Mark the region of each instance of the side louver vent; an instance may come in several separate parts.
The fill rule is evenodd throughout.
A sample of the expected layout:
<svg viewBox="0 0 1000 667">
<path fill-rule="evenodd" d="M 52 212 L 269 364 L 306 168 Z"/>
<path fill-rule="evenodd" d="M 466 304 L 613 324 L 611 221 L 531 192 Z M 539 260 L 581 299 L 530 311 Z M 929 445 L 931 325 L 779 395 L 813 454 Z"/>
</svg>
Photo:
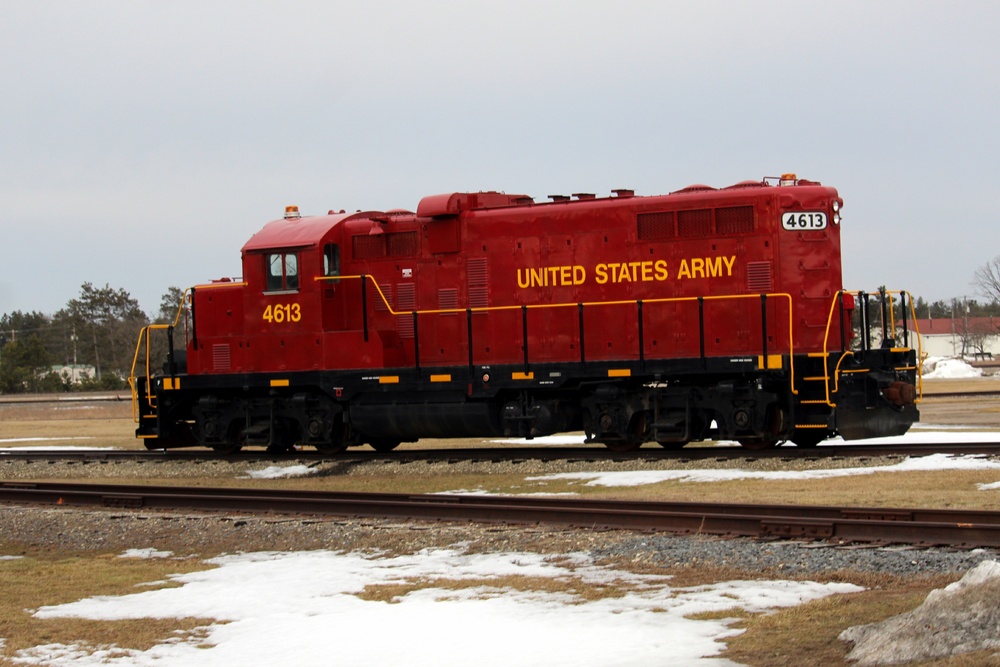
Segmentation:
<svg viewBox="0 0 1000 667">
<path fill-rule="evenodd" d="M 772 264 L 768 261 L 762 262 L 747 262 L 747 272 L 748 290 L 752 293 L 767 293 L 773 291 L 773 277 Z"/>
<path fill-rule="evenodd" d="M 213 358 L 213 371 L 229 371 L 231 368 L 231 349 L 229 344 L 213 344 L 212 348 Z"/>
<path fill-rule="evenodd" d="M 398 330 L 400 338 L 414 338 L 414 325 L 412 316 L 409 314 L 416 309 L 415 283 L 401 283 L 396 286 L 397 304 L 397 310 L 403 312 L 397 318 Z"/>
<path fill-rule="evenodd" d="M 488 306 L 488 280 L 487 259 L 483 257 L 469 259 L 467 263 L 467 276 L 468 304 L 470 308 L 484 308 Z"/>
</svg>

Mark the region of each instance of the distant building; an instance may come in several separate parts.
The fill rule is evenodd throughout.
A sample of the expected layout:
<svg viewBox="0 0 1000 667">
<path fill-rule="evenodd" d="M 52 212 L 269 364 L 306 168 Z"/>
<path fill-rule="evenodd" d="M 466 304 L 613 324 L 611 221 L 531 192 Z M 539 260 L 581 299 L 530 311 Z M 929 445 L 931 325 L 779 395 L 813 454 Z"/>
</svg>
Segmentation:
<svg viewBox="0 0 1000 667">
<path fill-rule="evenodd" d="M 949 318 L 917 319 L 915 327 L 913 319 L 908 319 L 907 325 L 911 335 L 915 329 L 919 331 L 922 351 L 926 356 L 939 357 L 962 356 L 968 358 L 991 358 L 995 354 L 1000 355 L 1000 318 L 989 317 Z M 915 341 L 911 340 L 911 347 L 915 347 Z"/>
<path fill-rule="evenodd" d="M 58 375 L 71 384 L 78 384 L 85 380 L 93 380 L 96 376 L 95 367 L 90 365 L 60 365 L 51 367 L 51 371 Z"/>
</svg>

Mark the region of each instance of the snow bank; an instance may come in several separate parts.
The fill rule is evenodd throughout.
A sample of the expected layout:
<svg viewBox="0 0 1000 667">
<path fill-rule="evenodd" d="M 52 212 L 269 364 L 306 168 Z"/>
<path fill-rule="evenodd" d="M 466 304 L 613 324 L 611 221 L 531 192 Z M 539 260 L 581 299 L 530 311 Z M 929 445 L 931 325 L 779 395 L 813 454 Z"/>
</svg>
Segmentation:
<svg viewBox="0 0 1000 667">
<path fill-rule="evenodd" d="M 958 379 L 979 377 L 983 374 L 981 370 L 973 367 L 961 359 L 956 358 L 928 357 L 923 363 L 922 367 L 923 377 L 926 379 Z"/>
<path fill-rule="evenodd" d="M 932 591 L 921 605 L 914 610 L 878 623 L 851 627 L 840 634 L 841 639 L 855 644 L 847 658 L 861 665 L 886 665 L 938 659 L 978 650 L 1000 648 L 1000 640 L 995 636 L 1000 623 L 1000 608 L 995 604 L 1000 591 L 1000 564 L 995 561 L 985 561 L 967 573 L 963 579 L 942 589 Z"/>
</svg>

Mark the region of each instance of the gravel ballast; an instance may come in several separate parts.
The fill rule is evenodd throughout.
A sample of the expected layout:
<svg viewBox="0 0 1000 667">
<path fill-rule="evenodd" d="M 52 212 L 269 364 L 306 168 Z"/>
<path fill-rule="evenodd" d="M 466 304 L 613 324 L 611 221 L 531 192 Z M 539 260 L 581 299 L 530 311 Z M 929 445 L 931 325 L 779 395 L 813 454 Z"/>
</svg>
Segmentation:
<svg viewBox="0 0 1000 667">
<path fill-rule="evenodd" d="M 158 548 L 181 554 L 213 555 L 222 552 L 325 549 L 341 551 L 374 550 L 390 553 L 411 553 L 427 548 L 461 544 L 473 552 L 519 551 L 546 553 L 586 552 L 601 560 L 631 563 L 650 568 L 719 567 L 781 577 L 812 576 L 835 571 L 855 571 L 904 576 L 961 573 L 985 560 L 998 559 L 996 550 L 923 549 L 899 547 L 840 546 L 822 542 L 770 541 L 645 533 L 637 534 L 627 531 L 367 519 L 321 519 L 264 515 L 225 515 L 136 511 L 100 511 L 66 508 L 6 507 L 0 515 L 0 532 L 8 549 L 52 549 L 72 551 L 115 552 L 133 548 Z"/>
<path fill-rule="evenodd" d="M 586 552 L 596 557 L 655 568 L 719 567 L 777 576 L 808 576 L 835 571 L 858 571 L 905 576 L 960 573 L 997 556 L 996 550 L 969 550 L 839 545 L 824 542 L 770 541 L 539 526 L 475 524 L 344 518 L 309 518 L 273 515 L 230 515 L 122 510 L 7 506 L 0 514 L 0 535 L 9 548 L 112 552 L 123 549 L 154 547 L 184 554 L 213 554 L 240 551 L 319 549 L 348 550 L 363 549 L 407 554 L 429 547 L 463 544 L 473 551 L 533 551 L 545 553 Z M 648 467 L 692 467 L 809 468 L 859 465 L 859 459 L 819 460 L 762 459 L 754 461 L 741 460 L 580 463 L 511 462 L 432 464 L 404 464 L 377 462 L 352 465 L 347 471 L 338 462 L 314 463 L 316 475 L 400 475 L 442 474 L 442 466 L 452 472 L 508 473 L 565 472 L 580 469 L 640 469 Z M 7 481 L 46 478 L 85 481 L 89 478 L 111 479 L 139 483 L 146 479 L 178 479 L 191 478 L 229 480 L 246 476 L 249 468 L 265 468 L 275 462 L 252 464 L 213 460 L 201 463 L 182 462 L 40 463 L 9 461 L 0 462 L 0 476 Z M 888 465 L 899 461 L 899 456 L 865 460 L 860 465 Z"/>
</svg>

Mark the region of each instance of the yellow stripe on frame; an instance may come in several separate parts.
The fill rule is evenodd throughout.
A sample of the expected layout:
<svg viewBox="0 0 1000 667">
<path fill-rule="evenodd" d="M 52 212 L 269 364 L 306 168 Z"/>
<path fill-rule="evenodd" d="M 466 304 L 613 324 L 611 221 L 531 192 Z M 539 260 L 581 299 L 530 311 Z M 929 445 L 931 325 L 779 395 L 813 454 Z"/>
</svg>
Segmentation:
<svg viewBox="0 0 1000 667">
<path fill-rule="evenodd" d="M 270 387 L 287 387 L 290 385 L 290 381 L 287 379 L 274 379 L 270 381 Z"/>
<path fill-rule="evenodd" d="M 443 374 L 437 375 L 433 374 L 429 377 L 431 382 L 450 382 L 452 377 L 450 374 Z"/>
<path fill-rule="evenodd" d="M 395 384 L 399 383 L 399 376 L 379 376 L 379 384 Z"/>
<path fill-rule="evenodd" d="M 763 355 L 758 355 L 758 367 L 762 369 L 781 369 L 783 366 L 783 359 L 782 355 L 767 355 L 765 366 L 765 359 Z"/>
<path fill-rule="evenodd" d="M 163 383 L 163 390 L 180 390 L 180 378 L 164 378 Z"/>
<path fill-rule="evenodd" d="M 608 369 L 608 377 L 631 377 L 631 369 Z"/>
<path fill-rule="evenodd" d="M 534 372 L 523 373 L 525 372 L 515 372 L 511 374 L 513 380 L 534 380 Z"/>
</svg>

